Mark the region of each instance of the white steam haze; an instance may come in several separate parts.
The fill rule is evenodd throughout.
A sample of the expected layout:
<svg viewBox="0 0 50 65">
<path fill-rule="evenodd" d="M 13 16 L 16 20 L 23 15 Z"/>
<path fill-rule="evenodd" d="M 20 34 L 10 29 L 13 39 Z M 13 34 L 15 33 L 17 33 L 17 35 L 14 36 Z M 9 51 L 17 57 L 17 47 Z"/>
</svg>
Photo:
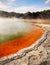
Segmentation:
<svg viewBox="0 0 50 65">
<path fill-rule="evenodd" d="M 20 32 L 24 31 L 22 32 L 30 30 L 31 28 L 31 26 L 30 25 L 23 22 L 20 21 L 22 20 L 15 18 L 0 18 L 0 34 L 17 34 L 15 33 Z"/>
</svg>

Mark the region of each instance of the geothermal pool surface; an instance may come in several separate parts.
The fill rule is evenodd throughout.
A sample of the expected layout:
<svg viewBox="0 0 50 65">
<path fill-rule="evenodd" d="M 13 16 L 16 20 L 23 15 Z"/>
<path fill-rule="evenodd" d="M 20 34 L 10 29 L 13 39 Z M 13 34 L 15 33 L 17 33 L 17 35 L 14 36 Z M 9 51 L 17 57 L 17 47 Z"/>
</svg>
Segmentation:
<svg viewBox="0 0 50 65">
<path fill-rule="evenodd" d="M 25 37 L 19 38 L 14 40 L 8 41 L 0 45 L 0 57 L 7 56 L 7 55 L 15 53 L 21 49 L 25 48 L 31 45 L 41 37 L 44 31 L 42 28 L 38 27 L 34 30 L 33 30 L 24 36 Z"/>
<path fill-rule="evenodd" d="M 29 47 L 30 45 L 34 44 L 35 41 L 37 41 L 42 35 L 44 33 L 44 30 L 41 27 L 38 26 L 34 26 L 33 27 L 32 26 L 25 23 L 19 22 L 19 21 L 17 22 L 17 20 L 15 20 L 14 21 L 10 19 L 9 20 L 11 20 L 11 21 L 7 21 L 7 19 L 5 20 L 0 19 L 2 22 L 0 25 L 1 28 L 0 28 L 1 31 L 0 32 L 1 37 L 0 38 L 2 38 L 2 35 L 4 37 L 4 35 L 7 35 L 10 34 L 11 35 L 11 34 L 16 34 L 17 32 L 19 32 L 19 31 L 23 33 L 25 32 L 26 33 L 24 36 L 10 40 L 10 39 L 4 42 L 2 42 L 2 44 L 0 44 L 0 57 L 7 56 L 8 55 L 16 53 L 18 51 L 24 48 Z M 6 21 L 5 23 L 4 21 Z M 14 22 L 15 24 L 13 24 Z M 15 22 L 16 21 L 16 23 Z"/>
</svg>

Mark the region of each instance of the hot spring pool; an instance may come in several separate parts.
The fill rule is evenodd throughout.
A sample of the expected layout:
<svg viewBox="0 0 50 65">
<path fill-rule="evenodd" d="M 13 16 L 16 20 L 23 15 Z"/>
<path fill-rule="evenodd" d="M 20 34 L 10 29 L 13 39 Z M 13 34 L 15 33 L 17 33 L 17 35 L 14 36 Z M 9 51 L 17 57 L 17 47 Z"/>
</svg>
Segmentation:
<svg viewBox="0 0 50 65">
<path fill-rule="evenodd" d="M 37 26 L 33 25 L 35 26 L 30 25 L 32 24 L 21 22 L 21 20 L 13 18 L 9 19 L 10 18 L 0 18 L 0 57 L 6 56 L 12 54 L 13 54 L 24 48 L 31 46 L 33 43 L 34 45 L 34 42 L 38 40 L 42 35 L 44 32 L 44 31 L 41 27 Z M 2 44 L 1 45 L 1 43 L 2 43 Z"/>
<path fill-rule="evenodd" d="M 6 41 L 8 41 L 12 39 L 18 38 L 23 36 L 29 31 L 33 28 L 32 27 L 30 24 L 23 22 L 21 22 L 21 19 L 13 18 L 0 18 L 0 43 L 2 43 Z"/>
</svg>

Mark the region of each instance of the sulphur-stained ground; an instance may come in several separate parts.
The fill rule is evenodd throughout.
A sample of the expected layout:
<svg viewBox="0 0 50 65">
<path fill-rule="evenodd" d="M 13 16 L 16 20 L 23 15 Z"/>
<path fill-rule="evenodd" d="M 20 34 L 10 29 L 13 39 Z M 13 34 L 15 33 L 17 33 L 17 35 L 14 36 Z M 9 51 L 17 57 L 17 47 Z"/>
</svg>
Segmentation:
<svg viewBox="0 0 50 65">
<path fill-rule="evenodd" d="M 46 31 L 40 40 L 37 40 L 39 41 L 34 44 L 36 45 L 33 45 L 30 47 L 26 49 L 22 50 L 19 52 L 15 54 L 2 58 L 0 58 L 0 65 L 50 65 L 50 26 L 48 26 L 42 25 L 44 26 L 41 25 Z M 35 36 L 36 36 L 36 35 L 35 34 Z"/>
</svg>

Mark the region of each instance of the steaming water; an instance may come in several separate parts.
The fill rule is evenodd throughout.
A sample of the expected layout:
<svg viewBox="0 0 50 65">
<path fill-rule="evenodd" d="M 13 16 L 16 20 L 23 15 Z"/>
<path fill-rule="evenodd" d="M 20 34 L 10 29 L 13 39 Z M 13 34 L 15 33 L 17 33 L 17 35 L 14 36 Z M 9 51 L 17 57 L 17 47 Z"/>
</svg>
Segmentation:
<svg viewBox="0 0 50 65">
<path fill-rule="evenodd" d="M 14 18 L 0 18 L 0 33 L 1 35 L 6 34 L 14 34 L 18 32 L 27 31 L 31 29 L 31 26 L 30 25 L 23 22 L 21 22 L 21 20 Z"/>
</svg>

